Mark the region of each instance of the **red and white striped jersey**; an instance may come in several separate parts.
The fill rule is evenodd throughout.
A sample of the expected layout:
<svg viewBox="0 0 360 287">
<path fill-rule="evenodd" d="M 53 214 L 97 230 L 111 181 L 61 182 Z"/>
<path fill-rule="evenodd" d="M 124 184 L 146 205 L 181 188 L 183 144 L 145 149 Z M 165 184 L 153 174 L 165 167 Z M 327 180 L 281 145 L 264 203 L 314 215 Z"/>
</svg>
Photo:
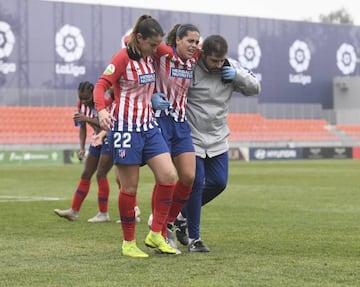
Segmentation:
<svg viewBox="0 0 360 287">
<path fill-rule="evenodd" d="M 95 106 L 94 104 L 90 105 L 87 105 L 83 104 L 78 98 L 77 105 L 78 112 L 86 116 L 87 117 L 94 119 L 98 119 L 98 114 L 95 108 Z M 99 132 L 100 130 L 101 129 L 97 126 L 89 123 L 89 124 L 93 129 L 95 134 Z"/>
<path fill-rule="evenodd" d="M 160 44 L 157 49 L 157 53 L 155 58 L 156 80 L 156 92 L 164 93 L 170 103 L 169 109 L 164 111 L 156 110 L 154 115 L 157 117 L 170 114 L 174 119 L 176 121 L 185 121 L 185 111 L 187 103 L 187 91 L 193 76 L 193 70 L 197 60 L 197 57 L 192 58 L 184 61 L 178 56 L 174 48 L 164 44 Z"/>
<path fill-rule="evenodd" d="M 95 108 L 95 104 L 93 102 L 91 105 L 87 105 L 83 104 L 78 98 L 77 105 L 78 112 L 86 116 L 87 117 L 94 119 L 98 119 L 98 114 Z M 107 93 L 105 97 L 105 105 L 108 110 L 110 113 L 114 113 L 114 109 L 115 103 L 113 99 L 111 98 L 110 94 Z M 88 123 L 93 129 L 95 134 L 97 134 L 101 129 L 96 125 L 94 125 L 90 123 Z"/>
<path fill-rule="evenodd" d="M 155 86 L 155 73 L 153 63 L 153 59 L 149 57 L 135 60 L 128 57 L 127 48 L 123 48 L 114 55 L 110 63 L 100 77 L 94 89 L 94 98 L 97 112 L 105 108 L 104 92 L 113 84 L 116 108 L 114 115 L 116 119 L 115 125 L 119 131 L 139 131 L 149 129 L 153 127 L 151 99 Z"/>
</svg>

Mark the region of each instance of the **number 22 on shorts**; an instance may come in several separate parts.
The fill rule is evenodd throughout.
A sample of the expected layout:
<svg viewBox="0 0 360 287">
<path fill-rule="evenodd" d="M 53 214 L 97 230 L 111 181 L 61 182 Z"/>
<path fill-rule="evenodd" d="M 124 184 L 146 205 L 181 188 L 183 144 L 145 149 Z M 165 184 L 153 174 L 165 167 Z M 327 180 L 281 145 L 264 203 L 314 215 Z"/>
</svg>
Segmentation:
<svg viewBox="0 0 360 287">
<path fill-rule="evenodd" d="M 131 133 L 125 132 L 123 133 L 119 132 L 115 132 L 114 135 L 114 148 L 131 148 Z"/>
</svg>

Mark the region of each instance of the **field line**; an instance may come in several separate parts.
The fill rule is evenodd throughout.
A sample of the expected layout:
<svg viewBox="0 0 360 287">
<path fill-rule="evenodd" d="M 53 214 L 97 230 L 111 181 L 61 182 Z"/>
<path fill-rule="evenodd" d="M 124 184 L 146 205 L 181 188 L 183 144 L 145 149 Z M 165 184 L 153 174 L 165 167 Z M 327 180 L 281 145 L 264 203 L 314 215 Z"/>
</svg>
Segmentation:
<svg viewBox="0 0 360 287">
<path fill-rule="evenodd" d="M 57 197 L 49 197 L 31 196 L 20 196 L 4 195 L 0 195 L 0 202 L 19 201 L 23 202 L 30 201 L 57 201 L 61 199 Z"/>
</svg>

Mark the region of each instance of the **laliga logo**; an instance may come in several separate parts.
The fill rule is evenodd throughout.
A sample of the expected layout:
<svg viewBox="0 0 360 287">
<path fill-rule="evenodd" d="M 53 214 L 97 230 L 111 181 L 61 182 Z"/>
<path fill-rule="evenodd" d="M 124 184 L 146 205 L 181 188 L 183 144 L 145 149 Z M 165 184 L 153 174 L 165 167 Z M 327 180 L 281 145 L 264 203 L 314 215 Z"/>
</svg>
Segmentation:
<svg viewBox="0 0 360 287">
<path fill-rule="evenodd" d="M 83 53 L 83 50 L 85 46 L 85 42 L 80 30 L 76 27 L 68 25 L 65 25 L 57 32 L 55 41 L 56 43 L 56 50 L 59 56 L 63 58 L 65 62 L 70 62 L 75 61 L 80 59 Z"/>
<path fill-rule="evenodd" d="M 289 62 L 291 66 L 296 72 L 300 73 L 307 70 L 309 66 L 311 58 L 310 50 L 309 50 L 308 46 L 305 42 L 297 40 L 296 40 L 289 49 Z"/>
<path fill-rule="evenodd" d="M 0 21 L 0 58 L 9 57 L 12 52 L 14 46 L 15 40 L 14 34 L 13 33 L 9 25 L 5 22 Z"/>
<path fill-rule="evenodd" d="M 246 68 L 251 70 L 256 68 L 259 66 L 261 55 L 261 51 L 257 40 L 253 38 L 249 37 L 245 37 L 240 43 L 238 46 L 238 59 L 241 64 Z"/>
<path fill-rule="evenodd" d="M 69 25 L 65 25 L 57 32 L 55 40 L 56 47 L 56 51 L 61 58 L 67 63 L 64 64 L 56 63 L 55 68 L 55 73 L 58 74 L 72 75 L 76 77 L 80 75 L 84 75 L 86 72 L 86 67 L 84 66 L 75 65 L 73 62 L 79 60 L 82 56 L 85 45 L 84 39 L 79 28 Z"/>
<path fill-rule="evenodd" d="M 339 48 L 336 53 L 337 65 L 338 68 L 345 76 L 354 72 L 356 67 L 356 55 L 355 50 L 353 46 L 349 44 L 343 43 Z"/>
<path fill-rule="evenodd" d="M 10 56 L 13 50 L 15 42 L 15 38 L 10 26 L 8 23 L 0 21 L 0 72 L 4 73 L 2 74 L 7 74 L 11 72 L 13 73 L 16 72 L 16 63 L 7 62 L 3 62 L 1 59 L 5 58 Z"/>
</svg>

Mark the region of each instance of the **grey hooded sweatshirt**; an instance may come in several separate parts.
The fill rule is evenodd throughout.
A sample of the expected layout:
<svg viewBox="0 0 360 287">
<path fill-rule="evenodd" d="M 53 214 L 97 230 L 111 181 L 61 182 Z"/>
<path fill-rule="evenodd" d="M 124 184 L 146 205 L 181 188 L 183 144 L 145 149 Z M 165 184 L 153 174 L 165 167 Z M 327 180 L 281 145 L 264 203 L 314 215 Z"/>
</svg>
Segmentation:
<svg viewBox="0 0 360 287">
<path fill-rule="evenodd" d="M 236 69 L 237 73 L 234 79 L 229 83 L 223 83 L 220 72 L 210 72 L 206 67 L 202 59 L 200 58 L 194 70 L 193 79 L 188 91 L 187 100 L 186 116 L 192 131 L 192 138 L 196 155 L 202 158 L 216 156 L 228 151 L 229 147 L 227 138 L 229 134 L 229 128 L 227 124 L 227 116 L 231 97 L 234 91 L 241 93 L 246 96 L 256 95 L 260 93 L 260 84 L 258 80 L 251 71 L 241 67 L 239 62 L 232 59 L 228 59 L 230 65 Z"/>
</svg>

